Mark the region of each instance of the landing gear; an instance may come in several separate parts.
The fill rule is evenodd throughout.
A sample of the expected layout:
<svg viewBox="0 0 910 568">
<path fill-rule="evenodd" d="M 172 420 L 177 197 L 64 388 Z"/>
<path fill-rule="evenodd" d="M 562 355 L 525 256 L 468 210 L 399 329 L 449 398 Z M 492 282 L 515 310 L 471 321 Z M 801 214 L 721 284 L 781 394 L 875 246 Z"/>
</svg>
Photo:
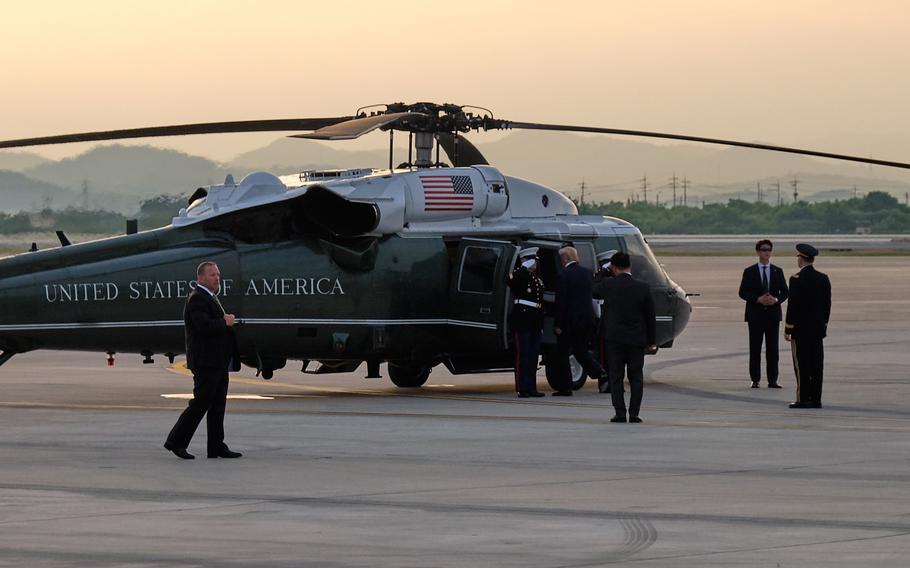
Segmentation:
<svg viewBox="0 0 910 568">
<path fill-rule="evenodd" d="M 406 388 L 412 388 L 419 387 L 426 383 L 431 371 L 431 367 L 422 366 L 413 364 L 406 364 L 402 365 L 388 362 L 388 373 L 392 383 L 399 387 Z"/>
<path fill-rule="evenodd" d="M 573 354 L 569 356 L 569 364 L 572 386 L 572 390 L 578 390 L 584 386 L 587 379 L 587 375 L 582 366 L 576 359 Z M 551 388 L 558 391 L 561 387 L 558 379 L 554 377 L 555 369 L 545 361 L 545 368 L 547 381 Z"/>
<path fill-rule="evenodd" d="M 573 390 L 578 390 L 585 385 L 587 378 L 587 374 L 582 366 L 572 354 L 569 359 Z"/>
</svg>

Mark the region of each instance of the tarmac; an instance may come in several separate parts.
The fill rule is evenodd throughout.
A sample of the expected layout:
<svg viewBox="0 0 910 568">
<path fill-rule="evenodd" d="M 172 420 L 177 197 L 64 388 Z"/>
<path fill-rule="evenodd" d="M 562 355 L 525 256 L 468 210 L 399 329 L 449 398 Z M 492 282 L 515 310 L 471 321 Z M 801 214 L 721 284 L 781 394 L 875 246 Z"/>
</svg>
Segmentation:
<svg viewBox="0 0 910 568">
<path fill-rule="evenodd" d="M 664 257 L 666 269 L 694 297 L 692 321 L 673 347 L 647 359 L 642 424 L 611 424 L 612 404 L 590 383 L 571 398 L 517 399 L 511 374 L 452 376 L 437 367 L 423 389 L 397 389 L 387 379 L 364 379 L 365 367 L 346 375 L 304 375 L 290 365 L 266 382 L 247 370 L 233 377 L 226 421 L 227 443 L 245 456 L 238 460 L 205 459 L 205 427 L 201 427 L 189 449 L 198 459 L 181 461 L 160 446 L 192 389 L 186 370 L 159 356 L 153 365 L 142 365 L 140 356 L 124 355 L 110 368 L 103 353 L 37 352 L 15 356 L 0 372 L 0 566 L 172 567 L 185 566 L 439 567 L 752 566 L 904 566 L 910 546 L 910 337 L 907 257 L 819 256 L 817 267 L 831 276 L 835 303 L 827 341 L 823 410 L 788 409 L 796 387 L 785 341 L 781 340 L 781 390 L 748 388 L 746 328 L 736 293 L 742 269 L 755 259 L 747 253 L 739 257 Z M 776 259 L 788 275 L 796 271 L 794 256 L 779 250 Z"/>
</svg>

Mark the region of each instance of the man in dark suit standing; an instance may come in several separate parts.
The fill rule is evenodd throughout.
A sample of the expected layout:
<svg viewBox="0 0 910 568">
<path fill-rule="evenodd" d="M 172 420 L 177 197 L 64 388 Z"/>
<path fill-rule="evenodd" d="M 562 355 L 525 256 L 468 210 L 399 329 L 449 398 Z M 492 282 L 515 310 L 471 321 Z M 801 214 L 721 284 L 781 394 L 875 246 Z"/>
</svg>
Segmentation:
<svg viewBox="0 0 910 568">
<path fill-rule="evenodd" d="M 822 408 L 821 400 L 823 377 L 823 341 L 825 337 L 831 309 L 831 284 L 827 275 L 814 269 L 814 261 L 819 252 L 811 245 L 801 243 L 796 246 L 799 272 L 790 277 L 790 302 L 787 309 L 785 327 L 785 339 L 790 342 L 797 384 L 796 401 L 789 408 Z"/>
<path fill-rule="evenodd" d="M 243 454 L 230 450 L 224 442 L 224 429 L 223 424 L 228 386 L 228 372 L 240 370 L 239 355 L 233 329 L 236 319 L 233 314 L 226 313 L 217 297 L 220 287 L 220 270 L 214 262 L 204 261 L 197 268 L 197 279 L 195 288 L 188 296 L 184 311 L 186 342 L 187 366 L 193 373 L 194 388 L 193 396 L 167 437 L 164 447 L 182 459 L 194 459 L 193 455 L 187 452 L 188 445 L 203 416 L 207 414 L 207 458 L 239 458 Z"/>
<path fill-rule="evenodd" d="M 560 386 L 551 395 L 556 396 L 572 396 L 572 386 L 569 355 L 573 355 L 588 375 L 600 381 L 605 372 L 589 351 L 589 345 L 595 329 L 595 316 L 592 291 L 593 281 L 593 272 L 579 264 L 577 250 L 573 247 L 567 246 L 558 250 L 563 269 L 557 277 L 556 300 L 556 318 L 554 331 L 557 336 L 557 356 Z"/>
<path fill-rule="evenodd" d="M 758 257 L 758 262 L 746 268 L 743 272 L 738 296 L 745 301 L 745 320 L 748 326 L 749 338 L 749 372 L 753 388 L 759 388 L 760 381 L 761 351 L 763 340 L 766 348 L 766 375 L 769 388 L 781 388 L 778 379 L 779 345 L 779 327 L 782 316 L 781 304 L 788 299 L 789 293 L 782 269 L 770 262 L 773 245 L 769 239 L 758 240 L 755 246 Z"/>
<path fill-rule="evenodd" d="M 643 392 L 643 369 L 645 352 L 656 353 L 655 309 L 649 284 L 632 277 L 630 256 L 626 253 L 618 252 L 612 257 L 611 264 L 614 277 L 600 282 L 594 290 L 595 296 L 604 299 L 606 318 L 606 333 L 612 401 L 616 413 L 610 422 L 627 422 L 624 394 L 624 375 L 627 368 L 631 393 L 628 408 L 628 422 L 641 423 L 639 415 Z"/>
</svg>

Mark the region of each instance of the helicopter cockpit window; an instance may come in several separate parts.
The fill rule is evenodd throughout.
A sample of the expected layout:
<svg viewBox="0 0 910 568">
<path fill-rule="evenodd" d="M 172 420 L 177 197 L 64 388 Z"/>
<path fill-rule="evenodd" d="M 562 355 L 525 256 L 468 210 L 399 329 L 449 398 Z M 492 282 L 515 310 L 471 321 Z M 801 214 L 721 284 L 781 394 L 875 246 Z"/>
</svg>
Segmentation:
<svg viewBox="0 0 910 568">
<path fill-rule="evenodd" d="M 465 248 L 458 284 L 458 291 L 463 292 L 489 294 L 493 293 L 495 273 L 500 254 L 500 250 L 489 248 L 472 246 Z"/>
<path fill-rule="evenodd" d="M 649 282 L 652 286 L 658 283 L 662 284 L 666 282 L 665 275 L 663 270 L 651 251 L 645 244 L 640 235 L 625 235 L 623 238 L 627 254 L 629 254 L 631 263 L 631 272 L 634 277 Z"/>
</svg>

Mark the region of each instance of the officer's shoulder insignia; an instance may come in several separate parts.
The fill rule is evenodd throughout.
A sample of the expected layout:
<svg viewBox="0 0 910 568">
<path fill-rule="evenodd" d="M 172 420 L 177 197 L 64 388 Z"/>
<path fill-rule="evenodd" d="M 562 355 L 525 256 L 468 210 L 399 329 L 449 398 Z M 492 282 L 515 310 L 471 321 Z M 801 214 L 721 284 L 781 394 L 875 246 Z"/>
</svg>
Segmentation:
<svg viewBox="0 0 910 568">
<path fill-rule="evenodd" d="M 795 274 L 791 276 L 791 278 L 796 279 L 800 278 L 799 277 L 799 274 Z"/>
</svg>

